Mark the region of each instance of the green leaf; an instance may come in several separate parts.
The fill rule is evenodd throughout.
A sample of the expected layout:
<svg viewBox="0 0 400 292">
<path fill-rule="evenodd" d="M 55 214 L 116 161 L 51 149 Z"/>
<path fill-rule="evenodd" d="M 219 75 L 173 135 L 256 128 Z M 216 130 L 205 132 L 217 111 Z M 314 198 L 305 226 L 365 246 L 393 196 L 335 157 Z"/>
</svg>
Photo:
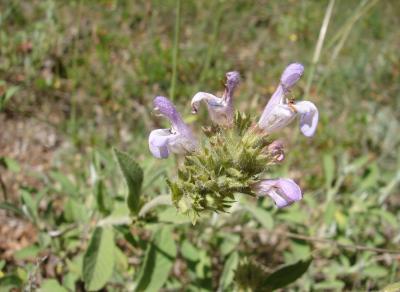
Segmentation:
<svg viewBox="0 0 400 292">
<path fill-rule="evenodd" d="M 86 206 L 74 198 L 69 197 L 67 200 L 64 207 L 64 216 L 66 221 L 69 222 L 84 222 L 88 220 L 88 210 L 84 207 Z"/>
<path fill-rule="evenodd" d="M 222 244 L 221 242 L 220 247 L 221 254 L 222 256 L 226 256 L 232 252 L 237 247 L 240 242 L 241 239 L 239 235 L 222 232 L 219 233 L 219 234 L 222 240 Z"/>
<path fill-rule="evenodd" d="M 366 156 L 362 156 L 356 159 L 350 164 L 344 167 L 344 173 L 347 174 L 352 173 L 357 171 L 363 167 L 368 163 L 370 159 L 368 155 L 364 155 Z"/>
<path fill-rule="evenodd" d="M 36 245 L 30 245 L 15 252 L 14 257 L 16 260 L 20 260 L 35 259 L 40 251 L 41 251 L 39 247 Z"/>
<path fill-rule="evenodd" d="M 400 291 L 400 282 L 395 282 L 397 283 L 393 283 L 386 286 L 382 289 L 382 292 L 396 292 Z"/>
<path fill-rule="evenodd" d="M 29 192 L 25 190 L 21 190 L 21 195 L 24 208 L 25 206 L 24 212 L 26 209 L 26 215 L 27 215 L 34 221 L 32 222 L 37 222 L 37 212 L 36 205 L 34 200 Z"/>
<path fill-rule="evenodd" d="M 326 281 L 319 283 L 315 284 L 315 289 L 319 291 L 321 290 L 324 291 L 343 291 L 343 288 L 345 285 L 346 284 L 341 281 L 337 280 L 328 280 L 330 281 Z"/>
<path fill-rule="evenodd" d="M 248 205 L 245 206 L 245 209 L 248 210 L 261 225 L 268 230 L 272 230 L 274 222 L 270 212 L 266 211 L 266 210 L 259 207 L 248 204 Z"/>
<path fill-rule="evenodd" d="M 175 225 L 180 224 L 187 224 L 191 222 L 189 218 L 187 216 L 183 215 L 177 211 L 175 207 L 169 207 L 164 210 L 159 212 L 158 214 L 158 218 L 159 222 L 163 222 L 175 224 Z"/>
<path fill-rule="evenodd" d="M 372 213 L 378 216 L 383 220 L 384 220 L 388 223 L 394 228 L 397 226 L 398 222 L 396 216 L 389 212 L 385 210 L 381 209 L 371 210 Z"/>
<path fill-rule="evenodd" d="M 140 272 L 137 281 L 137 285 L 135 291 L 159 291 L 168 278 L 169 272 L 173 265 L 177 252 L 177 248 L 172 236 L 172 227 L 168 226 L 162 226 L 156 230 L 151 241 L 148 246 Z"/>
<path fill-rule="evenodd" d="M 304 224 L 304 222 L 307 222 L 308 218 L 308 217 L 305 211 L 300 209 L 296 208 L 296 206 L 291 206 L 293 207 L 289 208 L 283 212 L 279 212 L 277 215 L 280 220 L 289 222 L 297 224 Z"/>
<path fill-rule="evenodd" d="M 308 269 L 313 259 L 309 259 L 307 260 L 301 260 L 293 264 L 286 265 L 276 270 L 271 274 L 267 278 L 264 283 L 264 286 L 268 288 L 269 290 L 273 290 L 281 288 L 286 286 L 294 282 L 304 274 Z"/>
<path fill-rule="evenodd" d="M 19 88 L 18 86 L 12 86 L 6 91 L 5 96 L 3 102 L 4 100 L 4 103 L 8 102 L 11 97 L 16 93 L 18 92 Z"/>
<path fill-rule="evenodd" d="M 0 96 L 0 110 L 2 110 L 5 106 L 6 104 L 11 98 L 19 89 L 20 88 L 16 86 L 12 86 L 8 88 L 4 94 Z"/>
<path fill-rule="evenodd" d="M 328 225 L 332 223 L 333 222 L 336 209 L 336 205 L 334 200 L 332 199 L 328 201 L 325 207 L 325 210 L 323 216 L 325 224 Z"/>
<path fill-rule="evenodd" d="M 1 203 L 0 204 L 0 209 L 11 211 L 17 215 L 21 216 L 25 216 L 24 212 L 18 207 L 15 205 L 11 203 L 5 202 Z"/>
<path fill-rule="evenodd" d="M 335 161 L 332 155 L 330 154 L 325 154 L 323 157 L 323 162 L 325 177 L 326 188 L 329 189 L 331 188 L 333 180 L 334 180 L 335 172 Z"/>
<path fill-rule="evenodd" d="M 218 291 L 227 291 L 228 286 L 229 287 L 233 280 L 236 268 L 237 268 L 239 261 L 239 256 L 237 252 L 235 252 L 230 255 L 226 261 L 220 280 L 219 284 L 219 288 Z"/>
<path fill-rule="evenodd" d="M 130 210 L 133 214 L 137 214 L 139 210 L 140 204 L 140 196 L 141 188 L 143 180 L 143 172 L 140 166 L 127 154 L 116 149 L 113 150 L 115 154 L 121 170 L 123 174 L 129 190 L 127 201 L 128 206 Z"/>
<path fill-rule="evenodd" d="M 387 276 L 388 272 L 388 270 L 383 267 L 376 264 L 377 265 L 372 265 L 365 268 L 362 272 L 365 276 L 373 278 L 381 278 Z"/>
<path fill-rule="evenodd" d="M 68 290 L 60 285 L 57 280 L 53 279 L 46 279 L 48 280 L 44 280 L 40 289 L 38 290 L 41 292 L 68 292 Z"/>
<path fill-rule="evenodd" d="M 189 240 L 185 239 L 182 243 L 181 248 L 181 252 L 182 256 L 190 261 L 191 261 L 195 262 L 199 260 L 199 251 Z"/>
<path fill-rule="evenodd" d="M 58 172 L 54 171 L 50 173 L 50 177 L 60 185 L 61 189 L 61 191 L 71 196 L 75 196 L 80 193 L 79 192 L 77 188 L 71 180 L 64 174 L 60 172 Z"/>
<path fill-rule="evenodd" d="M 293 260 L 306 260 L 310 257 L 311 251 L 310 247 L 307 243 L 300 241 L 293 240 L 293 241 L 291 244 L 292 256 L 293 254 Z"/>
<path fill-rule="evenodd" d="M 0 279 L 0 291 L 11 291 L 12 288 L 17 288 L 21 287 L 23 283 L 21 279 L 18 276 L 14 275 L 9 275 L 1 278 Z"/>
<path fill-rule="evenodd" d="M 97 206 L 98 210 L 104 215 L 108 215 L 112 212 L 113 201 L 106 189 L 105 185 L 103 181 L 100 180 L 96 182 L 95 189 L 95 194 Z"/>
<path fill-rule="evenodd" d="M 8 170 L 9 169 L 11 171 L 15 173 L 17 173 L 19 172 L 21 168 L 19 164 L 16 160 L 13 159 L 8 157 L 4 157 L 4 162 Z"/>
<path fill-rule="evenodd" d="M 93 234 L 83 259 L 82 274 L 86 289 L 92 291 L 101 289 L 105 285 L 112 274 L 114 265 L 114 247 L 115 249 L 113 231 L 111 228 L 96 227 Z"/>
<path fill-rule="evenodd" d="M 0 271 L 4 268 L 6 263 L 5 260 L 0 260 Z"/>
<path fill-rule="evenodd" d="M 75 286 L 76 282 L 81 278 L 79 276 L 75 274 L 70 272 L 71 273 L 67 273 L 64 277 L 63 275 L 63 286 L 69 291 L 75 291 Z"/>
</svg>

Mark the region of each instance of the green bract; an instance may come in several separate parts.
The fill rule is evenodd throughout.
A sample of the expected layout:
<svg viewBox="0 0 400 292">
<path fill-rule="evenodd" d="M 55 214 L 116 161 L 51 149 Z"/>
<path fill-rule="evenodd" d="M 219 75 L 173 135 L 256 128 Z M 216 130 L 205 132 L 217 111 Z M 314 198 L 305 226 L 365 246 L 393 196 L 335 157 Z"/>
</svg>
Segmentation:
<svg viewBox="0 0 400 292">
<path fill-rule="evenodd" d="M 173 181 L 168 181 L 172 194 L 172 201 L 179 211 L 190 216 L 194 224 L 200 215 L 204 211 L 226 212 L 235 200 L 234 193 L 240 193 L 255 196 L 250 186 L 263 176 L 272 162 L 265 149 L 270 143 L 266 135 L 255 126 L 251 126 L 251 118 L 236 111 L 234 126 L 230 128 L 223 128 L 215 126 L 203 130 L 207 137 L 206 141 L 198 151 L 186 156 L 183 165 L 178 171 L 178 178 Z"/>
</svg>

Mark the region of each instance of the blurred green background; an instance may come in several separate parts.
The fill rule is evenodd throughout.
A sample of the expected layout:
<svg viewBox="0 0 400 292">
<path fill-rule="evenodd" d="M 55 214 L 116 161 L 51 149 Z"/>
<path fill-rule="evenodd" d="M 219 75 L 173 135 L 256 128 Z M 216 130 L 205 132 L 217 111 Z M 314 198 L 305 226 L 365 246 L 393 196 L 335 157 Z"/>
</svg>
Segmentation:
<svg viewBox="0 0 400 292">
<path fill-rule="evenodd" d="M 313 1 L 185 1 L 166 0 L 138 1 L 112 1 L 0 0 L 0 189 L 2 204 L 0 234 L 0 278 L 16 276 L 24 283 L 40 282 L 44 279 L 56 279 L 70 290 L 82 289 L 70 283 L 61 275 L 72 274 L 74 260 L 81 254 L 96 216 L 92 210 L 100 187 L 117 205 L 124 188 L 112 155 L 112 146 L 128 151 L 145 170 L 144 197 L 149 198 L 168 192 L 164 177 L 174 177 L 175 159 L 156 161 L 147 149 L 147 138 L 150 130 L 168 123 L 152 114 L 152 99 L 158 95 L 168 96 L 174 100 L 184 117 L 197 130 L 210 122 L 204 109 L 198 117 L 190 114 L 190 98 L 198 91 L 221 93 L 224 74 L 231 70 L 241 71 L 242 82 L 235 98 L 235 108 L 259 116 L 279 81 L 279 76 L 287 64 L 297 60 L 305 65 L 305 74 L 293 93 L 297 98 L 310 100 L 319 107 L 320 121 L 315 138 L 305 139 L 294 124 L 278 135 L 286 144 L 286 161 L 275 174 L 297 179 L 306 195 L 301 203 L 284 210 L 275 210 L 270 201 L 263 201 L 257 205 L 272 214 L 274 226 L 270 232 L 250 216 L 232 216 L 228 225 L 234 230 L 236 223 L 244 228 L 227 235 L 217 229 L 217 238 L 209 236 L 204 222 L 197 227 L 183 227 L 176 231 L 177 242 L 187 239 L 205 253 L 202 265 L 208 267 L 209 281 L 199 284 L 196 289 L 215 290 L 224 265 L 224 239 L 233 237 L 234 247 L 267 269 L 313 254 L 314 260 L 306 275 L 293 286 L 305 290 L 375 290 L 400 280 L 399 253 L 382 250 L 360 250 L 357 245 L 393 250 L 399 247 L 400 165 L 400 2 L 395 0 Z M 125 237 L 117 238 L 118 250 L 127 257 L 114 273 L 107 287 L 111 290 L 124 291 L 133 280 L 144 250 L 140 245 L 129 247 Z M 179 270 L 185 257 L 181 256 L 175 263 L 167 285 L 179 289 L 190 289 L 191 279 L 199 277 Z M 77 228 L 76 233 L 61 240 L 48 235 L 50 230 L 68 228 L 72 225 Z M 146 238 L 142 226 L 130 230 L 141 239 Z M 44 253 L 48 257 L 41 268 L 35 260 Z M 222 250 L 222 255 L 212 255 L 216 245 Z M 80 273 L 74 278 L 71 283 L 79 282 Z M 293 234 L 303 234 L 305 238 L 296 238 Z M 36 280 L 29 280 L 32 274 L 38 275 Z M 329 242 L 315 240 L 322 237 Z"/>
</svg>

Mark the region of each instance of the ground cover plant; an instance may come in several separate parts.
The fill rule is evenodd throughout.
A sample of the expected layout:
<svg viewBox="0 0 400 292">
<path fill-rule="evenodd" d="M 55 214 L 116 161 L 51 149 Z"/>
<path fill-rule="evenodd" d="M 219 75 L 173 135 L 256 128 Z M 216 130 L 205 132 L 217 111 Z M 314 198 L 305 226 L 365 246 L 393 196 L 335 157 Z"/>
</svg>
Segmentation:
<svg viewBox="0 0 400 292">
<path fill-rule="evenodd" d="M 0 291 L 269 291 L 279 289 L 290 291 L 399 291 L 399 252 L 400 108 L 399 2 L 370 0 L 284 1 L 116 1 L 0 0 Z M 181 119 L 176 126 L 176 112 Z"/>
</svg>

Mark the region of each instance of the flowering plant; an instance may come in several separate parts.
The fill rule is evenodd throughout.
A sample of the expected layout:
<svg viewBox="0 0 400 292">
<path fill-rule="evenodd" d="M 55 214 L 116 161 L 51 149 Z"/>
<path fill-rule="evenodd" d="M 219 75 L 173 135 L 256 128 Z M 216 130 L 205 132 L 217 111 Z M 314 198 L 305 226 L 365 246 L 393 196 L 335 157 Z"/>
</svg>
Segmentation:
<svg viewBox="0 0 400 292">
<path fill-rule="evenodd" d="M 209 93 L 201 92 L 195 94 L 191 102 L 193 113 L 198 113 L 201 100 L 206 103 L 213 125 L 203 129 L 206 139 L 200 144 L 189 126 L 184 123 L 180 115 L 171 101 L 164 97 L 155 97 L 154 102 L 155 109 L 171 122 L 171 128 L 153 130 L 149 137 L 149 147 L 152 154 L 157 158 L 167 158 L 171 152 L 184 156 L 184 160 L 178 171 L 177 179 L 168 181 L 171 191 L 173 203 L 179 211 L 189 216 L 194 224 L 200 215 L 204 211 L 226 212 L 235 200 L 234 194 L 239 193 L 258 197 L 269 196 L 280 209 L 302 199 L 302 189 L 290 178 L 268 178 L 269 169 L 274 165 L 283 161 L 284 157 L 283 144 L 279 140 L 271 141 L 270 134 L 278 131 L 289 124 L 298 116 L 300 120 L 300 130 L 305 136 L 310 137 L 314 135 L 318 121 L 318 111 L 315 105 L 308 101 L 295 102 L 293 98 L 288 98 L 291 89 L 297 82 L 303 74 L 304 68 L 301 64 L 293 63 L 286 68 L 281 77 L 280 83 L 265 108 L 258 122 L 254 123 L 251 118 L 239 112 L 234 112 L 233 101 L 233 94 L 240 80 L 239 72 L 227 72 L 226 77 L 225 90 L 221 99 Z"/>
</svg>

